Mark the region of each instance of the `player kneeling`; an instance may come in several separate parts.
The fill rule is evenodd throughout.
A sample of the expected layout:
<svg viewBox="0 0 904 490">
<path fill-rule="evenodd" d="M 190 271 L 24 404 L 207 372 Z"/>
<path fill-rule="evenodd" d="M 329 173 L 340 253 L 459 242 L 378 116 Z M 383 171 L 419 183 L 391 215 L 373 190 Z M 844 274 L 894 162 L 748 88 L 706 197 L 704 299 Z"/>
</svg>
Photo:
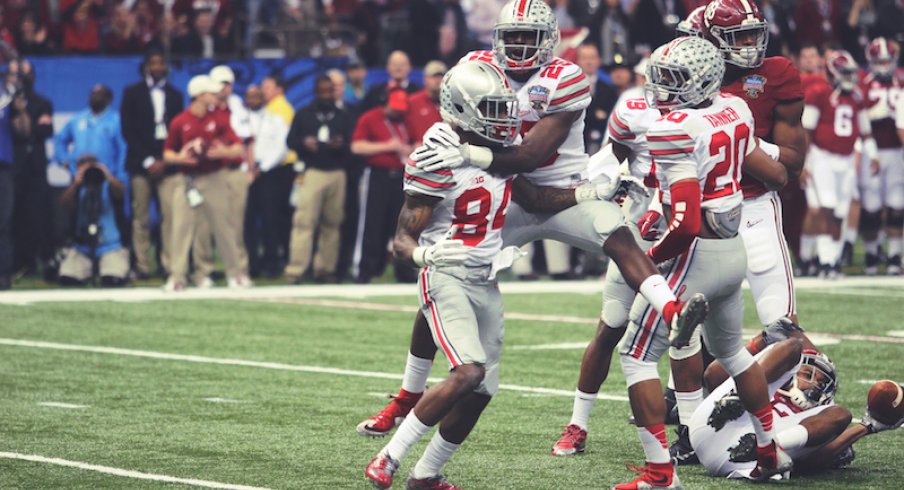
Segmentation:
<svg viewBox="0 0 904 490">
<path fill-rule="evenodd" d="M 389 442 L 367 466 L 365 474 L 377 488 L 388 488 L 402 459 L 413 445 L 442 420 L 440 427 L 412 472 L 407 484 L 410 489 L 455 489 L 438 472 L 464 440 L 498 388 L 499 378 L 498 366 L 503 338 L 503 302 L 494 276 L 499 264 L 510 265 L 515 249 L 503 254 L 501 233 L 510 196 L 511 179 L 498 178 L 472 165 L 428 172 L 409 164 L 406 168 L 404 187 L 406 194 L 393 243 L 395 259 L 419 267 L 418 298 L 437 347 L 442 350 L 451 367 L 448 378 L 424 394 Z M 516 98 L 501 72 L 491 65 L 476 61 L 461 64 L 451 69 L 442 81 L 440 97 L 442 118 L 452 124 L 463 141 L 511 145 L 519 133 Z"/>
<path fill-rule="evenodd" d="M 738 231 L 743 197 L 739 183 L 745 158 L 756 149 L 753 116 L 743 99 L 718 92 L 725 68 L 721 55 L 711 43 L 695 37 L 681 37 L 655 50 L 647 68 L 646 96 L 649 104 L 667 113 L 652 124 L 646 136 L 663 194 L 663 209 L 669 223 L 668 232 L 646 253 L 668 270 L 667 282 L 676 294 L 686 290 L 703 292 L 709 300 L 710 312 L 704 321 L 687 321 L 671 331 L 641 297 L 632 305 L 631 320 L 620 354 L 637 427 L 648 465 L 637 469 L 638 479 L 615 487 L 622 490 L 645 488 L 681 488 L 670 457 L 664 427 L 665 407 L 656 363 L 671 345 L 684 357 L 700 350 L 698 324 L 703 323 L 702 331 L 707 347 L 737 381 L 741 403 L 750 413 L 756 436 L 754 479 L 764 479 L 790 470 L 791 461 L 775 443 L 766 382 L 762 371 L 742 345 L 743 303 L 741 285 L 746 273 L 746 253 Z"/>
</svg>

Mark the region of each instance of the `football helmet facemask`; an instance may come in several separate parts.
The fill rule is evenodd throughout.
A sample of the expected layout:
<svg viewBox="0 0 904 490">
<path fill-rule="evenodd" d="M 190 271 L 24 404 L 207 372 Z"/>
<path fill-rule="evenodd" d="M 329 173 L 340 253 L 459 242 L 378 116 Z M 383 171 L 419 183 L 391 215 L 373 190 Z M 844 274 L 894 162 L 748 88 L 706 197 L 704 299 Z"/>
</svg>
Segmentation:
<svg viewBox="0 0 904 490">
<path fill-rule="evenodd" d="M 714 0 L 708 4 L 704 13 L 704 25 L 707 38 L 717 46 L 724 56 L 725 62 L 743 68 L 752 68 L 760 66 L 763 62 L 768 42 L 769 29 L 767 23 L 753 0 Z"/>
<path fill-rule="evenodd" d="M 800 367 L 792 380 L 784 387 L 778 391 L 784 395 L 796 406 L 804 410 L 833 403 L 838 387 L 836 370 L 834 364 L 825 354 L 812 350 L 803 350 Z"/>
<path fill-rule="evenodd" d="M 826 66 L 829 80 L 834 87 L 843 91 L 849 92 L 854 90 L 858 84 L 858 66 L 851 55 L 846 51 L 842 50 L 838 50 L 833 52 L 826 58 Z"/>
<path fill-rule="evenodd" d="M 870 67 L 870 72 L 875 76 L 887 80 L 891 79 L 897 68 L 897 63 L 899 55 L 899 47 L 896 43 L 883 37 L 879 37 L 871 41 L 866 51 L 866 57 Z"/>
<path fill-rule="evenodd" d="M 511 0 L 502 7 L 494 28 L 494 53 L 498 64 L 506 71 L 521 72 L 533 70 L 547 65 L 554 58 L 553 51 L 559 40 L 559 30 L 557 20 L 551 8 L 542 0 Z"/>
<path fill-rule="evenodd" d="M 491 64 L 479 61 L 469 61 L 458 64 L 448 71 L 441 82 L 440 93 L 440 112 L 443 120 L 460 128 L 477 134 L 489 141 L 507 146 L 512 145 L 519 133 L 521 121 L 518 117 L 518 105 L 516 96 L 503 72 L 497 67 Z"/>
<path fill-rule="evenodd" d="M 718 50 L 709 42 L 697 37 L 680 37 L 656 49 L 651 56 L 647 66 L 646 75 L 647 80 L 644 87 L 647 103 L 652 107 L 662 110 L 672 110 L 696 106 L 718 94 L 725 67 Z"/>
</svg>

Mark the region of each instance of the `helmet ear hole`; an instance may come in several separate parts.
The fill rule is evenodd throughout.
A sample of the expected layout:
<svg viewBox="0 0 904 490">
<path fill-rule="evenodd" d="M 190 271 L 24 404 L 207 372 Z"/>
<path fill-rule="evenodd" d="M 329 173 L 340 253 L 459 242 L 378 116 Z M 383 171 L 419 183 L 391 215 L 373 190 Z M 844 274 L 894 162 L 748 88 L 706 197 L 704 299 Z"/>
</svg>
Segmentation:
<svg viewBox="0 0 904 490">
<path fill-rule="evenodd" d="M 461 114 L 462 113 L 464 112 L 464 107 L 461 105 L 456 103 L 454 106 L 457 112 Z"/>
</svg>

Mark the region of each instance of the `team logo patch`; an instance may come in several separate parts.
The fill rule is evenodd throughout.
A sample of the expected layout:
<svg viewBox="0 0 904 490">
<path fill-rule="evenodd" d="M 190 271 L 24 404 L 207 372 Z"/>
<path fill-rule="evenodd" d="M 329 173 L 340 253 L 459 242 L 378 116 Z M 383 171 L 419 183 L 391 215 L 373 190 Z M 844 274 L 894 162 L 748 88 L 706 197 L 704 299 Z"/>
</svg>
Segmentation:
<svg viewBox="0 0 904 490">
<path fill-rule="evenodd" d="M 548 102 L 549 90 L 545 87 L 539 85 L 535 85 L 528 88 L 528 100 L 531 108 L 537 111 L 541 111 L 544 110 Z"/>
<path fill-rule="evenodd" d="M 759 94 L 764 93 L 767 80 L 765 77 L 758 75 L 750 75 L 752 76 L 745 77 L 743 81 L 743 90 L 746 91 L 748 97 L 753 99 L 758 98 Z"/>
</svg>

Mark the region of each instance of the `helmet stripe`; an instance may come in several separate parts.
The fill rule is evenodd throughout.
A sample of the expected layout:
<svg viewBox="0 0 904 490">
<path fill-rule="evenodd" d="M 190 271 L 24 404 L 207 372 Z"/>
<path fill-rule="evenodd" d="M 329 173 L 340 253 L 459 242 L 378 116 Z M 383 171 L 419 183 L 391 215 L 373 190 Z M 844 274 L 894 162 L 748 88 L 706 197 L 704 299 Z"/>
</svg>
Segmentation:
<svg viewBox="0 0 904 490">
<path fill-rule="evenodd" d="M 756 18 L 753 13 L 754 9 L 748 0 L 740 0 L 740 2 L 744 7 L 744 11 L 747 15 L 747 20 L 751 20 L 755 22 Z"/>
<path fill-rule="evenodd" d="M 530 1 L 531 0 L 520 0 L 517 5 L 516 17 L 523 18 L 525 14 L 525 12 Z"/>
</svg>

